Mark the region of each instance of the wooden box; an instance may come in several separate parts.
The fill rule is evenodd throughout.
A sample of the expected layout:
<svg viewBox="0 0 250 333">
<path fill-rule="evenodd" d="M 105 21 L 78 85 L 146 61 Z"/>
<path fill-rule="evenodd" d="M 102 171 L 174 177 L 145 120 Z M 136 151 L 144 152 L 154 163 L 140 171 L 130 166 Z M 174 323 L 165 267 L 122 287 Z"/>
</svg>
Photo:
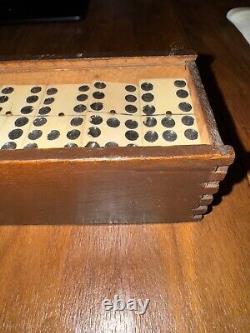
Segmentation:
<svg viewBox="0 0 250 333">
<path fill-rule="evenodd" d="M 0 224 L 37 224 L 110 223 L 154 223 L 200 221 L 207 210 L 207 206 L 212 203 L 213 195 L 218 189 L 219 183 L 225 176 L 228 168 L 235 156 L 232 147 L 224 145 L 218 133 L 212 111 L 207 100 L 195 63 L 195 56 L 186 56 L 143 57 L 57 60 L 8 61 L 0 62 L 0 85 L 11 84 L 15 85 L 58 84 L 69 84 L 102 80 L 120 82 L 137 82 L 143 78 L 185 78 L 191 95 L 201 142 L 197 144 L 162 146 L 117 147 L 99 148 L 80 147 L 72 149 L 61 148 L 0 150 Z M 0 112 L 0 122 L 6 115 Z"/>
</svg>

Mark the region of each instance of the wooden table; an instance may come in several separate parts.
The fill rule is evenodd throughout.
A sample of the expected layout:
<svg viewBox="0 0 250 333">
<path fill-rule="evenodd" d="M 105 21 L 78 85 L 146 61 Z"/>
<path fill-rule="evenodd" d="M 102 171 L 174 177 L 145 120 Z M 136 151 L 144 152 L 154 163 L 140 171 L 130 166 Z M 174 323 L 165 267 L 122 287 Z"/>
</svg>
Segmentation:
<svg viewBox="0 0 250 333">
<path fill-rule="evenodd" d="M 98 226 L 0 226 L 0 332 L 22 333 L 47 332 L 73 333 L 86 332 L 140 332 L 144 333 L 173 332 L 250 332 L 249 290 L 249 259 L 250 193 L 246 175 L 249 168 L 250 100 L 249 96 L 250 72 L 250 47 L 240 34 L 225 18 L 226 11 L 234 6 L 249 5 L 248 1 L 201 1 L 181 0 L 177 1 L 129 0 L 124 1 L 108 0 L 91 0 L 88 17 L 79 23 L 66 23 L 0 26 L 1 57 L 17 57 L 41 55 L 81 54 L 85 55 L 158 54 L 166 52 L 166 46 L 171 45 L 172 52 L 177 49 L 191 47 L 201 54 L 198 64 L 224 141 L 234 146 L 237 154 L 237 160 L 221 187 L 220 193 L 216 196 L 214 209 L 201 223 L 168 225 Z M 132 298 L 151 299 L 146 314 L 141 316 L 131 311 L 115 312 L 104 312 L 101 308 L 101 302 L 105 297 L 112 298 L 117 294 Z"/>
</svg>

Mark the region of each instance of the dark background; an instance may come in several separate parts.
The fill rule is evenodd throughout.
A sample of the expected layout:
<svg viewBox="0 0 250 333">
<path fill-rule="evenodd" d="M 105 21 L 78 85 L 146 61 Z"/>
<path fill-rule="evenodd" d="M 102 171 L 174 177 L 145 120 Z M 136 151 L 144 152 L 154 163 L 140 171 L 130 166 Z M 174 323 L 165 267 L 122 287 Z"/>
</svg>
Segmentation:
<svg viewBox="0 0 250 333">
<path fill-rule="evenodd" d="M 25 226 L 21 227 L 11 226 L 1 227 L 0 242 L 0 315 L 1 333 L 68 332 L 133 332 L 135 325 L 139 332 L 245 332 L 249 332 L 249 231 L 250 202 L 248 181 L 250 140 L 250 91 L 250 47 L 239 32 L 226 18 L 227 11 L 233 7 L 250 6 L 249 1 L 218 0 L 203 1 L 199 0 L 91 0 L 86 18 L 77 22 L 60 23 L 0 25 L 0 58 L 5 59 L 11 58 L 78 57 L 159 54 L 171 54 L 184 49 L 194 49 L 199 56 L 197 63 L 224 142 L 235 146 L 236 160 L 215 199 L 215 207 L 202 224 L 135 226 Z M 150 298 L 149 310 L 141 318 L 128 313 L 106 314 L 100 311 L 100 299 L 119 292 L 138 298 Z"/>
</svg>

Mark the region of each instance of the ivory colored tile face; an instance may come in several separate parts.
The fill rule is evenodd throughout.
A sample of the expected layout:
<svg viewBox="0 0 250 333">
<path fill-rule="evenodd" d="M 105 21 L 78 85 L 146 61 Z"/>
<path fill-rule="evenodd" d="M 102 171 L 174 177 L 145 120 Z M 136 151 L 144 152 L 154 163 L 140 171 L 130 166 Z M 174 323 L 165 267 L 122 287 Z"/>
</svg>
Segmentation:
<svg viewBox="0 0 250 333">
<path fill-rule="evenodd" d="M 142 137 L 140 121 L 140 117 L 132 116 L 128 115 L 108 114 L 103 114 L 96 112 L 88 112 L 86 119 L 86 126 L 84 131 L 83 140 L 83 146 L 92 147 L 114 147 L 119 146 L 121 147 L 138 145 L 139 147 L 142 143 Z"/>
<path fill-rule="evenodd" d="M 165 115 L 159 116 L 147 116 L 143 117 L 142 123 L 143 131 L 143 146 L 162 146 L 185 145 L 189 145 L 200 144 L 200 139 L 199 132 L 197 126 L 196 121 L 193 115 L 171 115 L 173 116 Z"/>
<path fill-rule="evenodd" d="M 15 90 L 14 86 L 8 85 L 4 86 L 1 86 L 0 89 L 0 116 L 9 115 L 11 114 L 11 109 L 13 102 L 14 88 Z"/>
<path fill-rule="evenodd" d="M 0 88 L 0 115 L 12 115 L 16 116 L 21 115 L 29 115 L 31 116 L 36 114 L 39 104 L 40 103 L 44 93 L 45 87 L 40 85 L 5 85 Z"/>
<path fill-rule="evenodd" d="M 43 116 L 47 115 L 50 116 L 58 116 L 62 115 L 69 116 L 77 115 L 82 116 L 86 113 L 89 103 L 89 98 L 90 84 L 66 84 L 64 85 L 51 85 L 47 86 L 44 97 L 38 111 L 38 115 Z"/>
<path fill-rule="evenodd" d="M 23 148 L 24 144 L 23 143 L 28 132 L 31 123 L 29 118 L 25 116 L 19 116 L 21 117 L 13 116 L 6 116 L 4 117 L 0 117 L 0 148 L 3 149 L 18 149 Z"/>
<path fill-rule="evenodd" d="M 14 88 L 13 92 L 11 94 L 11 114 L 14 115 L 26 115 L 33 116 L 35 115 L 43 97 L 45 89 L 45 86 L 39 85 L 16 85 L 12 87 Z"/>
<path fill-rule="evenodd" d="M 84 117 L 78 116 L 47 117 L 36 117 L 31 119 L 32 124 L 28 132 L 25 137 L 25 146 L 32 148 L 60 148 L 65 147 L 70 148 L 79 146 L 82 141 L 83 128 L 84 122 Z"/>
<path fill-rule="evenodd" d="M 115 83 L 100 81 L 96 81 L 92 83 L 91 96 L 90 110 L 96 112 L 109 113 L 110 111 L 114 111 L 118 114 L 124 114 L 139 115 L 139 101 L 138 88 L 135 84 L 127 83 L 129 84 L 121 83 Z"/>
<path fill-rule="evenodd" d="M 166 114 L 166 112 L 170 112 L 173 114 L 188 114 L 193 112 L 192 104 L 190 94 L 185 79 L 144 79 L 139 82 L 140 92 L 140 103 L 143 116 L 144 115 L 148 115 Z"/>
<path fill-rule="evenodd" d="M 0 87 L 0 148 L 5 149 L 36 148 L 86 147 L 93 148 L 97 147 L 156 146 L 190 145 L 201 144 L 200 136 L 193 111 L 192 104 L 186 81 L 180 78 L 176 79 L 142 79 L 138 85 L 134 83 L 116 83 L 101 81 L 96 81 L 91 84 L 67 84 L 43 86 L 39 85 L 8 85 Z"/>
</svg>

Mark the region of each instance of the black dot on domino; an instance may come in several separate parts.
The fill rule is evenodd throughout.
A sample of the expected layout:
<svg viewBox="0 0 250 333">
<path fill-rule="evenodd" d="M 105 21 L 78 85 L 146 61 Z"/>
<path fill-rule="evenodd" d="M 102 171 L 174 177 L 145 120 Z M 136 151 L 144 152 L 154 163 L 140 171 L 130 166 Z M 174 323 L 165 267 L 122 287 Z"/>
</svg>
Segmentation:
<svg viewBox="0 0 250 333">
<path fill-rule="evenodd" d="M 103 92 L 97 91 L 93 93 L 93 97 L 96 99 L 102 99 L 106 96 L 105 95 Z"/>
<path fill-rule="evenodd" d="M 144 136 L 144 139 L 149 142 L 155 142 L 158 138 L 158 133 L 155 131 L 147 131 Z"/>
<path fill-rule="evenodd" d="M 88 133 L 89 135 L 93 137 L 97 137 L 100 136 L 101 132 L 101 130 L 99 128 L 95 127 L 90 127 Z"/>
<path fill-rule="evenodd" d="M 14 140 L 18 139 L 19 138 L 23 135 L 23 130 L 19 128 L 15 129 L 10 132 L 9 133 L 8 135 L 9 139 Z"/>
<path fill-rule="evenodd" d="M 175 86 L 179 88 L 182 88 L 186 86 L 186 82 L 183 80 L 175 80 L 174 83 Z"/>
<path fill-rule="evenodd" d="M 103 82 L 95 82 L 94 85 L 95 88 L 100 89 L 104 89 L 106 86 L 107 85 Z"/>
<path fill-rule="evenodd" d="M 14 90 L 14 88 L 12 87 L 7 87 L 3 88 L 1 92 L 4 94 L 11 94 Z"/>
<path fill-rule="evenodd" d="M 120 146 L 115 142 L 107 142 L 105 145 L 105 147 L 110 147 L 108 148 L 117 147 Z"/>
<path fill-rule="evenodd" d="M 48 95 L 53 95 L 57 93 L 58 92 L 57 88 L 49 88 L 49 90 L 48 88 L 46 92 L 47 94 Z"/>
<path fill-rule="evenodd" d="M 171 130 L 167 130 L 165 131 L 164 131 L 162 135 L 164 139 L 165 140 L 171 142 L 175 141 L 177 139 L 177 135 L 175 131 Z"/>
<path fill-rule="evenodd" d="M 156 109 L 155 110 L 155 106 L 151 105 L 145 105 L 143 108 L 143 113 L 147 115 L 151 115 L 154 114 Z"/>
<path fill-rule="evenodd" d="M 38 148 L 38 145 L 35 143 L 29 143 L 23 147 L 26 149 L 33 149 Z"/>
<path fill-rule="evenodd" d="M 154 99 L 154 95 L 151 93 L 146 93 L 141 96 L 143 97 L 141 97 L 144 102 L 152 102 Z"/>
<path fill-rule="evenodd" d="M 89 90 L 89 86 L 87 85 L 83 85 L 79 87 L 78 90 L 82 92 L 85 92 Z"/>
<path fill-rule="evenodd" d="M 167 128 L 171 128 L 175 126 L 175 122 L 174 119 L 170 118 L 172 117 L 167 116 L 163 118 L 161 122 L 163 126 Z"/>
<path fill-rule="evenodd" d="M 181 111 L 188 112 L 192 110 L 192 108 L 191 104 L 184 102 L 180 102 L 178 106 Z"/>
<path fill-rule="evenodd" d="M 107 125 L 110 127 L 119 127 L 120 123 L 120 121 L 116 118 L 109 118 L 107 121 Z"/>
<path fill-rule="evenodd" d="M 149 82 L 143 82 L 141 85 L 141 89 L 145 91 L 149 91 L 153 89 L 153 84 Z"/>
<path fill-rule="evenodd" d="M 156 126 L 157 122 L 157 119 L 154 117 L 146 117 L 146 118 L 143 122 L 145 126 L 149 127 L 153 127 Z"/>
<path fill-rule="evenodd" d="M 132 103 L 136 101 L 137 99 L 137 97 L 133 95 L 130 94 L 125 96 L 125 100 L 130 103 L 132 102 Z"/>
<path fill-rule="evenodd" d="M 129 119 L 125 122 L 125 126 L 130 129 L 134 129 L 138 127 L 138 122 L 135 120 Z"/>
<path fill-rule="evenodd" d="M 48 98 L 47 97 L 44 101 L 44 104 L 47 105 L 52 104 L 54 102 L 54 98 L 52 97 Z"/>
<path fill-rule="evenodd" d="M 38 100 L 38 96 L 36 95 L 30 95 L 32 96 L 28 96 L 26 99 L 26 102 L 29 103 L 34 103 Z"/>
<path fill-rule="evenodd" d="M 75 140 L 76 139 L 80 136 L 81 132 L 79 130 L 75 129 L 70 131 L 67 133 L 67 138 L 71 140 Z"/>
<path fill-rule="evenodd" d="M 188 92 L 186 90 L 180 89 L 176 91 L 176 95 L 180 98 L 184 98 L 188 97 Z"/>
<path fill-rule="evenodd" d="M 49 134 L 48 132 L 47 139 L 51 141 L 56 139 L 60 136 L 60 132 L 57 130 L 51 130 Z"/>
<path fill-rule="evenodd" d="M 21 127 L 26 125 L 29 121 L 30 120 L 26 117 L 20 117 L 16 119 L 15 124 L 16 127 Z"/>
<path fill-rule="evenodd" d="M 43 133 L 41 130 L 35 130 L 31 131 L 28 135 L 28 138 L 31 140 L 35 140 L 41 137 Z"/>
<path fill-rule="evenodd" d="M 29 114 L 33 111 L 33 107 L 31 106 L 25 106 L 21 108 L 21 113 L 24 114 Z"/>
<path fill-rule="evenodd" d="M 198 132 L 196 130 L 192 129 L 189 129 L 185 130 L 184 134 L 187 139 L 192 140 L 196 140 L 198 137 Z"/>
<path fill-rule="evenodd" d="M 41 115 L 45 115 L 49 113 L 50 113 L 51 109 L 51 108 L 47 106 L 48 107 L 43 107 L 39 109 L 39 114 Z"/>
<path fill-rule="evenodd" d="M 133 85 L 126 85 L 125 88 L 126 91 L 129 92 L 135 92 L 136 91 L 136 87 Z"/>
<path fill-rule="evenodd" d="M 41 92 L 42 88 L 39 86 L 35 86 L 33 87 L 32 87 L 30 91 L 31 91 L 31 93 L 35 94 Z"/>
<path fill-rule="evenodd" d="M 95 111 L 101 111 L 103 108 L 103 103 L 99 102 L 94 102 L 96 103 L 92 103 L 90 106 L 92 110 L 93 109 Z"/>
<path fill-rule="evenodd" d="M 85 147 L 90 148 L 100 148 L 100 146 L 97 142 L 91 141 L 89 141 L 86 145 Z"/>
<path fill-rule="evenodd" d="M 98 125 L 102 123 L 103 122 L 103 118 L 100 116 L 96 115 L 92 115 L 90 118 L 90 122 L 95 125 Z"/>
<path fill-rule="evenodd" d="M 71 142 L 66 144 L 63 146 L 66 148 L 75 148 L 79 146 L 75 143 Z"/>
<path fill-rule="evenodd" d="M 11 149 L 12 150 L 16 149 L 17 145 L 15 142 L 8 142 L 4 144 L 1 148 L 3 150 L 7 150 Z"/>
<path fill-rule="evenodd" d="M 136 113 L 137 111 L 137 107 L 133 105 L 129 104 L 125 106 L 125 111 L 129 113 Z"/>
<path fill-rule="evenodd" d="M 76 105 L 73 110 L 77 113 L 81 113 L 85 111 L 86 111 L 87 107 L 83 104 L 78 104 L 80 105 Z"/>
<path fill-rule="evenodd" d="M 81 94 L 77 96 L 77 100 L 83 102 L 81 101 L 86 101 L 88 99 L 88 95 L 86 94 Z"/>
<path fill-rule="evenodd" d="M 43 117 L 39 117 L 35 119 L 34 118 L 33 125 L 39 127 L 45 125 L 47 122 L 47 118 Z"/>
<path fill-rule="evenodd" d="M 83 118 L 79 117 L 74 117 L 76 118 L 72 118 L 70 123 L 72 127 L 73 126 L 80 126 L 83 122 Z"/>
<path fill-rule="evenodd" d="M 133 130 L 130 130 L 126 132 L 125 135 L 126 138 L 131 141 L 134 141 L 138 139 L 139 135 L 137 132 Z"/>
<path fill-rule="evenodd" d="M 0 96 L 0 103 L 4 103 L 8 101 L 9 97 L 8 99 L 8 96 Z"/>
<path fill-rule="evenodd" d="M 187 126 L 192 126 L 194 123 L 194 118 L 190 116 L 183 116 L 182 119 L 182 123 Z"/>
</svg>

